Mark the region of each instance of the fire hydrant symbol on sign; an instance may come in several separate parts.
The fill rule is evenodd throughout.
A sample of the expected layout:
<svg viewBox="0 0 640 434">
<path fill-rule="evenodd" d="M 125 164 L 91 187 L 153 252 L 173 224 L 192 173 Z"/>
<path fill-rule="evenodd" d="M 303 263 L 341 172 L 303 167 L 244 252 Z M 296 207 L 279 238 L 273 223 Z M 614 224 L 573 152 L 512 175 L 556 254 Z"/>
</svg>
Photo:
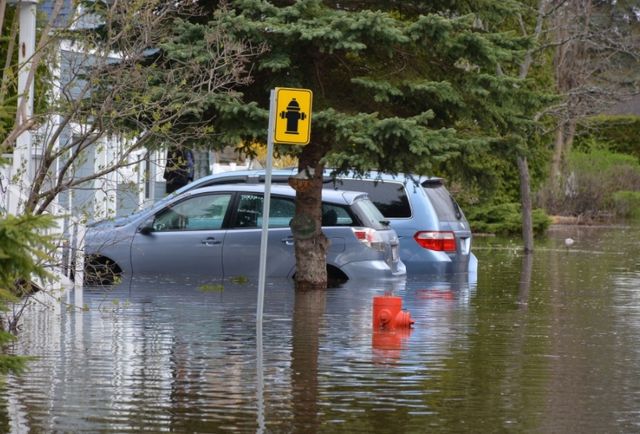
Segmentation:
<svg viewBox="0 0 640 434">
<path fill-rule="evenodd" d="M 279 117 L 287 120 L 286 125 L 286 129 L 285 134 L 299 134 L 298 129 L 298 124 L 300 120 L 304 120 L 308 117 L 305 113 L 301 112 L 299 104 L 296 100 L 296 98 L 292 98 L 292 99 L 287 106 L 287 110 L 280 112 Z"/>
<path fill-rule="evenodd" d="M 300 145 L 307 145 L 310 141 L 312 110 L 312 91 L 307 89 L 281 88 L 279 87 L 275 89 L 275 106 L 272 114 L 273 130 L 273 143 Z"/>
</svg>

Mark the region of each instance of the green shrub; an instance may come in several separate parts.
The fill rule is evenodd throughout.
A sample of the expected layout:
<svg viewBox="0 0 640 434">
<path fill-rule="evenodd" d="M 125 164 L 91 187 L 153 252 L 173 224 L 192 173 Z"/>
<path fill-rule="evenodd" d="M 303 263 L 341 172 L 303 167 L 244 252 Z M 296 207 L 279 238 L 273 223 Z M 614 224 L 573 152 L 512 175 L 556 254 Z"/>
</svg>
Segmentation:
<svg viewBox="0 0 640 434">
<path fill-rule="evenodd" d="M 629 218 L 637 220 L 640 220 L 640 191 L 619 191 L 613 194 L 613 207 L 616 214 L 617 215 L 624 218 Z"/>
<path fill-rule="evenodd" d="M 466 215 L 470 223 L 472 230 L 477 233 L 489 233 L 494 234 L 516 236 L 522 234 L 522 222 L 521 207 L 519 203 L 505 203 L 496 205 L 476 206 L 466 210 Z M 551 222 L 545 211 L 541 209 L 535 209 L 532 213 L 533 228 L 535 236 L 544 234 Z"/>
<path fill-rule="evenodd" d="M 631 155 L 613 152 L 603 149 L 595 149 L 588 152 L 582 152 L 576 151 L 571 153 L 568 158 L 568 164 L 569 170 L 589 172 L 592 173 L 601 173 L 614 174 L 618 172 L 621 167 L 625 167 L 629 170 L 636 173 L 636 184 L 640 179 L 640 164 L 637 158 Z"/>
<path fill-rule="evenodd" d="M 563 215 L 582 216 L 594 218 L 604 215 L 619 215 L 616 210 L 615 194 L 620 191 L 640 191 L 640 164 L 634 156 L 612 152 L 602 149 L 594 149 L 589 152 L 572 152 L 568 159 L 568 168 L 559 185 L 548 183 L 538 194 L 539 201 L 538 205 L 544 207 L 550 214 Z"/>
<path fill-rule="evenodd" d="M 579 127 L 577 133 L 575 140 L 575 148 L 584 151 L 588 151 L 595 148 L 605 149 L 616 152 L 634 155 L 636 159 L 640 158 L 640 148 L 637 143 L 640 136 L 640 116 L 624 115 L 601 115 L 592 117 L 584 124 Z"/>
</svg>

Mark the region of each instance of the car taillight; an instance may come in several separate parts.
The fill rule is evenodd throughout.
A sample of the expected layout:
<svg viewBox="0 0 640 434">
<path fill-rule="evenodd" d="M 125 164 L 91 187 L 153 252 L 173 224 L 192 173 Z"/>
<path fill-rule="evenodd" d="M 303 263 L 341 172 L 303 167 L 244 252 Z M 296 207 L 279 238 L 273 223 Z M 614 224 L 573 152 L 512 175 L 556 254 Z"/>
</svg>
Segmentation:
<svg viewBox="0 0 640 434">
<path fill-rule="evenodd" d="M 360 227 L 353 227 L 352 230 L 356 238 L 368 247 L 378 250 L 384 250 L 384 241 L 381 236 L 376 230 L 372 228 Z"/>
<path fill-rule="evenodd" d="M 456 242 L 454 233 L 449 231 L 419 231 L 413 237 L 420 246 L 426 249 L 437 251 L 452 252 L 456 252 Z"/>
</svg>

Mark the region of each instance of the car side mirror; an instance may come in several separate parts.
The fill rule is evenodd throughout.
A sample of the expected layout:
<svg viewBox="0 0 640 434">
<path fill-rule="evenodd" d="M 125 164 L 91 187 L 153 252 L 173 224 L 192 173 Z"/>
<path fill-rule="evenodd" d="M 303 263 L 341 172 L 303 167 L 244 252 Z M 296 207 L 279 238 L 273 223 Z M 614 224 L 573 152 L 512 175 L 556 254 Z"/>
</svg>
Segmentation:
<svg viewBox="0 0 640 434">
<path fill-rule="evenodd" d="M 138 231 L 143 235 L 149 235 L 154 232 L 154 228 L 153 226 L 154 220 L 153 216 L 152 218 L 147 219 L 140 227 Z"/>
</svg>

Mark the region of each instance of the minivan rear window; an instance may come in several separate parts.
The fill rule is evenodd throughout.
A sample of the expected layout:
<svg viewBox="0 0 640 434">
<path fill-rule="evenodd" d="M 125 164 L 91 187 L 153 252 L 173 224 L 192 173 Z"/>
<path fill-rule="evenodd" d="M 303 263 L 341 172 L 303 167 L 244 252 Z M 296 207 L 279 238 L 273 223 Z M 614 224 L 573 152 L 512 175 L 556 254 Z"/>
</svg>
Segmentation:
<svg viewBox="0 0 640 434">
<path fill-rule="evenodd" d="M 448 191 L 443 185 L 425 185 L 424 189 L 434 208 L 440 221 L 455 221 L 463 219 L 462 211 Z"/>
<path fill-rule="evenodd" d="M 387 223 L 377 207 L 368 198 L 362 198 L 358 199 L 353 203 L 352 207 L 364 225 L 378 230 L 387 229 Z"/>
<path fill-rule="evenodd" d="M 398 182 L 378 182 L 371 180 L 360 180 L 340 179 L 336 181 L 336 188 L 346 190 L 366 192 L 371 200 L 380 211 L 385 218 L 407 218 L 411 217 L 411 210 L 404 185 Z"/>
</svg>

